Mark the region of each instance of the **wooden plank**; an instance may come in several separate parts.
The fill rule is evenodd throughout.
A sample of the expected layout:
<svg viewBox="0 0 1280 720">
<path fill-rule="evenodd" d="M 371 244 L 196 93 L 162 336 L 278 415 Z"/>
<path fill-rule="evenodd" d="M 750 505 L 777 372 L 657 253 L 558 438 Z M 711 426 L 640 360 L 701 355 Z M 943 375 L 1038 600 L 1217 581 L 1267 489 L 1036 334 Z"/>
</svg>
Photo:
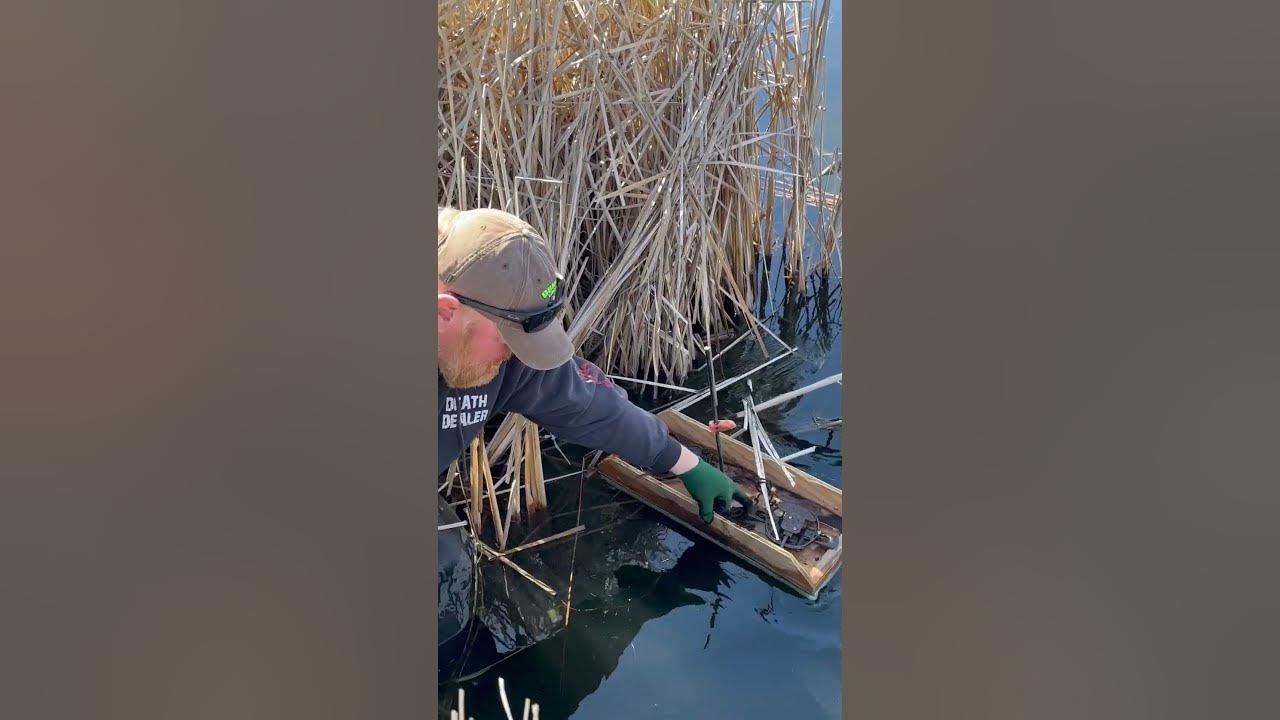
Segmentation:
<svg viewBox="0 0 1280 720">
<path fill-rule="evenodd" d="M 686 494 L 671 487 L 612 455 L 600 463 L 597 469 L 616 486 L 694 532 L 748 562 L 809 598 L 814 598 L 822 578 L 815 579 L 808 568 L 801 564 L 791 552 L 718 516 L 709 524 L 704 524 L 698 516 L 696 503 Z"/>
<path fill-rule="evenodd" d="M 775 545 L 731 525 L 732 530 L 719 532 L 703 523 L 692 513 L 682 513 L 673 509 L 669 503 L 670 499 L 647 494 L 644 487 L 618 485 L 621 489 L 649 505 L 692 532 L 712 542 L 803 595 L 812 599 L 816 597 L 812 582 L 806 570 L 797 563 L 794 558 Z"/>
<path fill-rule="evenodd" d="M 787 465 L 796 481 L 796 488 L 791 488 L 782 472 L 780 463 L 769 457 L 764 458 L 765 475 L 773 484 L 812 503 L 821 516 L 823 511 L 834 517 L 823 521 L 824 530 L 834 534 L 837 547 L 826 549 L 812 546 L 800 551 L 787 550 L 768 539 L 717 516 L 711 524 L 704 524 L 698 516 L 696 504 L 676 481 L 648 474 L 615 457 L 608 457 L 597 467 L 610 483 L 698 535 L 707 539 L 812 600 L 834 575 L 841 564 L 842 537 L 841 533 L 842 497 L 840 490 L 801 470 Z M 714 452 L 715 437 L 705 426 L 676 411 L 669 410 L 659 415 L 674 435 L 687 445 Z M 755 468 L 755 458 L 750 446 L 722 435 L 721 442 L 726 462 L 745 468 Z"/>
</svg>

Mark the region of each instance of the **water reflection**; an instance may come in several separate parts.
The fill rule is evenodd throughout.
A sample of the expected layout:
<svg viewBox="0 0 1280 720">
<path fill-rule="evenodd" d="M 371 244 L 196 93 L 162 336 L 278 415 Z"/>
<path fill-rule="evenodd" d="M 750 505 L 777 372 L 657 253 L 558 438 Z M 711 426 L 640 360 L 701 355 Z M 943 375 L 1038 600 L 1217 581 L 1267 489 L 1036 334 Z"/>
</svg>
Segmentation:
<svg viewBox="0 0 1280 720">
<path fill-rule="evenodd" d="M 688 616 L 681 622 L 682 632 L 698 632 L 704 652 L 713 645 L 721 612 L 731 603 L 737 576 L 753 573 L 738 565 L 727 553 L 707 542 L 689 542 L 645 509 L 634 518 L 619 525 L 617 533 L 597 542 L 610 544 L 579 557 L 569 629 L 558 628 L 547 637 L 514 652 L 485 655 L 478 675 L 474 666 L 481 654 L 473 654 L 471 675 L 442 689 L 442 707 L 445 718 L 459 686 L 467 691 L 467 709 L 478 717 L 503 716 L 495 678 L 504 676 L 513 703 L 522 704 L 525 693 L 540 703 L 543 718 L 567 718 L 610 677 L 629 654 L 635 658 L 635 640 L 647 625 L 685 608 L 702 607 L 710 611 Z M 777 585 L 762 602 L 743 608 L 767 623 L 778 624 L 778 598 L 806 602 Z M 492 654 L 500 641 L 495 634 L 486 633 L 483 650 Z"/>
</svg>

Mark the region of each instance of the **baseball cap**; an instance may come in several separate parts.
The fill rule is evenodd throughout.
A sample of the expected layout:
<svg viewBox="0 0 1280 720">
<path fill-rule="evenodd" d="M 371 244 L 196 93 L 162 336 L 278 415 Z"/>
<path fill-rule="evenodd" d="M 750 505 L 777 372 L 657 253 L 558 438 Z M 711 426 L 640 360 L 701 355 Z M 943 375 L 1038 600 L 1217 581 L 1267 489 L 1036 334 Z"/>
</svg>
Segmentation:
<svg viewBox="0 0 1280 720">
<path fill-rule="evenodd" d="M 522 314 L 551 310 L 558 304 L 563 288 L 547 243 L 529 224 L 506 212 L 494 209 L 477 209 L 458 212 L 438 240 L 439 277 L 455 295 L 490 307 L 477 309 L 495 323 L 505 342 L 520 361 L 536 370 L 549 370 L 560 366 L 572 358 L 573 347 L 558 316 L 536 332 L 527 332 L 521 323 L 491 311 L 499 310 Z"/>
</svg>

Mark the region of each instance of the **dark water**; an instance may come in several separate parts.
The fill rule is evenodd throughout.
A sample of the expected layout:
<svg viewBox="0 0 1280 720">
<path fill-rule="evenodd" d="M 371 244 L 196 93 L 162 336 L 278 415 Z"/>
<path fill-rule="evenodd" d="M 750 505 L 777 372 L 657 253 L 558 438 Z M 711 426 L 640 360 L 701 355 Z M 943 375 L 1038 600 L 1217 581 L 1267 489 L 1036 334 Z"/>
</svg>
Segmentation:
<svg viewBox="0 0 1280 720">
<path fill-rule="evenodd" d="M 577 525 L 579 495 L 583 506 L 582 523 L 598 531 L 581 539 L 515 557 L 523 567 L 562 592 L 574 572 L 572 611 L 568 629 L 547 596 L 519 577 L 488 562 L 481 604 L 501 608 L 500 637 L 487 629 L 476 631 L 464 673 L 475 676 L 441 685 L 441 717 L 447 718 L 460 686 L 466 692 L 467 713 L 477 718 L 504 718 L 496 683 L 503 676 L 517 718 L 526 696 L 539 703 L 542 718 L 837 718 L 840 714 L 840 575 L 812 602 L 761 575 L 710 543 L 697 541 L 657 513 L 626 498 L 597 475 L 583 483 L 571 478 L 549 484 L 550 518 L 537 537 Z M 827 291 L 798 306 L 778 301 L 764 309 L 772 329 L 797 352 L 752 376 L 757 402 L 840 372 L 839 281 L 833 278 Z M 760 414 L 781 455 L 816 444 L 820 450 L 792 462 L 833 485 L 840 486 L 841 430 L 816 429 L 814 418 L 841 417 L 840 385 L 832 385 Z M 744 341 L 718 362 L 717 375 L 722 379 L 758 366 L 764 359 L 755 341 Z M 720 393 L 721 415 L 740 407 L 747 388 L 745 381 Z M 638 396 L 638 385 L 627 388 L 642 405 L 656 408 L 682 396 L 677 393 Z M 698 420 L 712 417 L 709 400 L 684 410 Z M 578 467 L 548 459 L 549 477 Z M 685 384 L 705 388 L 706 375 L 692 375 Z M 781 345 L 766 337 L 766 348 L 775 356 Z M 582 455 L 566 447 L 565 452 L 575 461 Z M 530 638 L 548 636 L 521 649 Z"/>
</svg>

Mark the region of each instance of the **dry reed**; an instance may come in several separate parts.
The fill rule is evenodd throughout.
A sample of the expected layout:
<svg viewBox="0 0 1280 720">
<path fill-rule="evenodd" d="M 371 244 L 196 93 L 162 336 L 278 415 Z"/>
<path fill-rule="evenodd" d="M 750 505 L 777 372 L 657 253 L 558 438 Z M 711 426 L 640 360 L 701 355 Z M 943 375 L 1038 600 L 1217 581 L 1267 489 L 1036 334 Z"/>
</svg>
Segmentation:
<svg viewBox="0 0 1280 720">
<path fill-rule="evenodd" d="M 570 335 L 581 353 L 609 371 L 639 378 L 681 379 L 689 372 L 702 339 L 724 333 L 738 318 L 749 318 L 761 288 L 757 270 L 780 247 L 789 288 L 803 294 L 808 274 L 838 268 L 840 196 L 829 197 L 819 179 L 841 165 L 838 157 L 821 168 L 813 140 L 819 119 L 821 60 L 831 2 L 739 2 L 702 0 L 680 3 L 631 0 L 556 3 L 439 0 L 439 204 L 456 208 L 499 207 L 521 216 L 546 236 L 572 292 L 566 311 Z M 507 417 L 488 445 L 492 462 L 528 441 L 523 418 Z M 526 482 L 526 504 L 545 507 L 545 500 Z M 515 450 L 526 459 L 541 453 Z"/>
</svg>

